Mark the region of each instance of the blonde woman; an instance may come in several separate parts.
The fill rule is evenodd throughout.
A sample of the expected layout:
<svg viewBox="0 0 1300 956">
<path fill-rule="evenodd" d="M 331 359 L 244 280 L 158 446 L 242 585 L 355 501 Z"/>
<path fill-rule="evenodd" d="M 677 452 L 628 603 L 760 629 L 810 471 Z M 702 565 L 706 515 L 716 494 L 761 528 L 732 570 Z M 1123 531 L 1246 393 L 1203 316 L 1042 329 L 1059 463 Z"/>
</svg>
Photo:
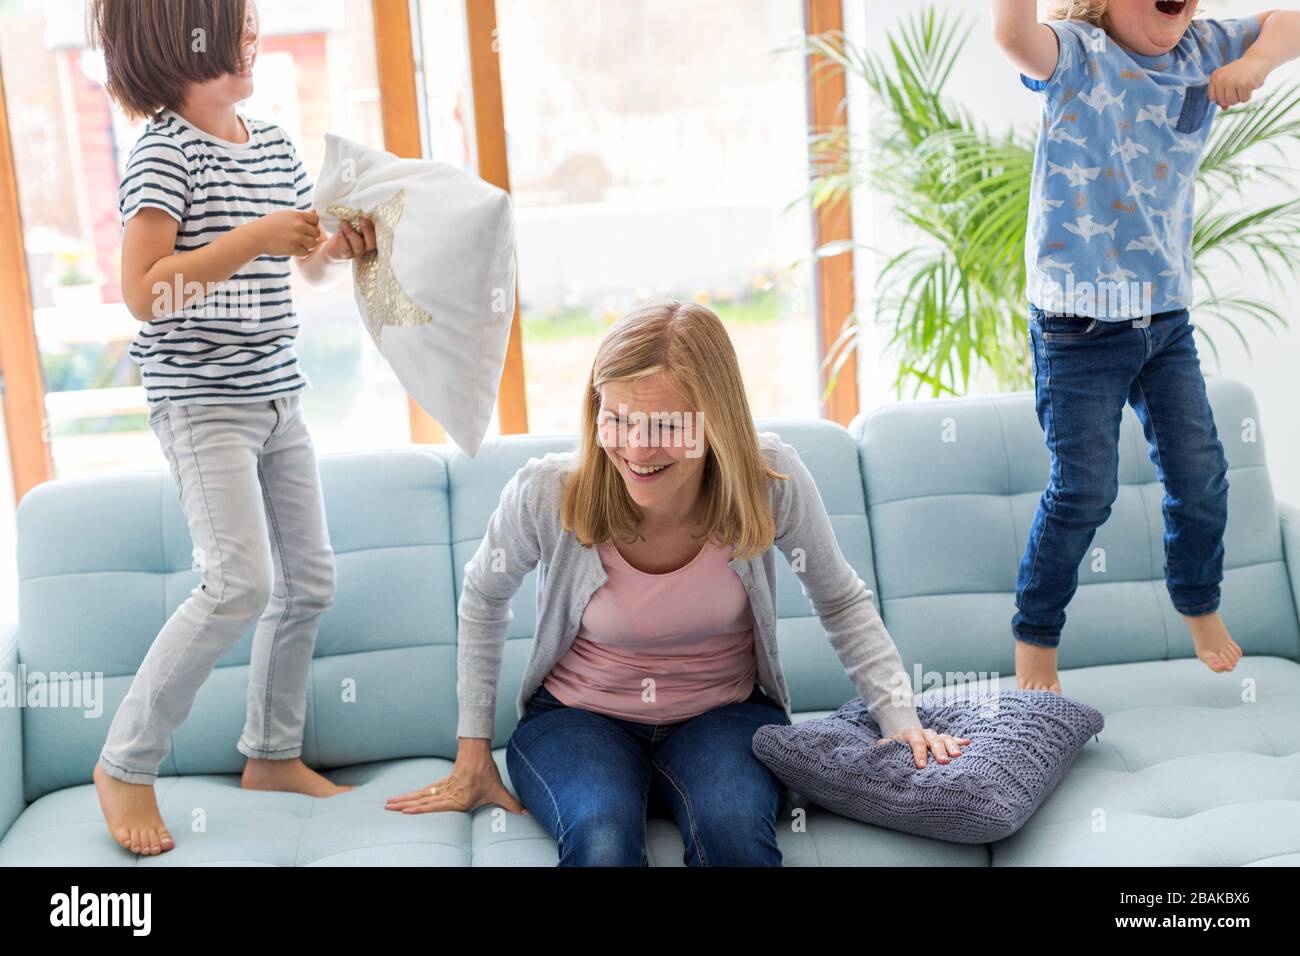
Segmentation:
<svg viewBox="0 0 1300 956">
<path fill-rule="evenodd" d="M 777 657 L 774 544 L 790 560 L 843 665 L 887 737 L 910 745 L 919 768 L 931 753 L 945 764 L 969 741 L 921 728 L 898 653 L 863 583 L 841 555 L 815 483 L 794 449 L 773 433 L 756 434 L 731 341 L 717 316 L 704 306 L 673 301 L 635 311 L 616 324 L 602 340 L 584 391 L 580 449 L 531 459 L 508 483 L 476 553 L 467 565 L 459 609 L 459 749 L 452 773 L 432 787 L 389 800 L 388 808 L 408 813 L 471 809 L 489 803 L 536 816 L 557 839 L 560 865 L 645 865 L 647 807 L 657 800 L 676 821 L 684 839 L 686 865 L 781 865 L 774 831 L 782 786 L 751 751 L 752 735 L 761 725 L 790 722 L 790 699 Z M 516 707 L 521 719 L 507 746 L 507 768 L 520 800 L 506 791 L 491 753 L 498 679 L 513 597 L 525 575 L 540 563 L 537 630 Z"/>
</svg>

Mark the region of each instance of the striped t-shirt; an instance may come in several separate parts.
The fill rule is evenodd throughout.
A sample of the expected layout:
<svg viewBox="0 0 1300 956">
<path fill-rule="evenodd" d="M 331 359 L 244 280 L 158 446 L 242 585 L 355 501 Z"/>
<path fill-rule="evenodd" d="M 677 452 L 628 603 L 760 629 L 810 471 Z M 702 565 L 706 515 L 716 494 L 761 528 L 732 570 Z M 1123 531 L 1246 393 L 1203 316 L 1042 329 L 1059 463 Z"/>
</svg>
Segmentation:
<svg viewBox="0 0 1300 956">
<path fill-rule="evenodd" d="M 288 256 L 260 255 L 188 308 L 182 308 L 190 293 L 183 289 L 154 290 L 157 317 L 143 324 L 128 353 L 140 367 L 148 404 L 210 404 L 264 401 L 306 388 L 311 382 L 300 372 L 294 347 L 298 324 L 290 290 Z M 149 123 L 130 155 L 117 196 L 123 225 L 141 208 L 154 207 L 169 213 L 179 223 L 174 252 L 198 250 L 228 231 L 279 210 L 310 210 L 311 181 L 292 143 L 280 127 L 244 118 L 250 139 L 241 144 L 224 141 L 194 127 L 172 110 L 165 110 Z"/>
</svg>

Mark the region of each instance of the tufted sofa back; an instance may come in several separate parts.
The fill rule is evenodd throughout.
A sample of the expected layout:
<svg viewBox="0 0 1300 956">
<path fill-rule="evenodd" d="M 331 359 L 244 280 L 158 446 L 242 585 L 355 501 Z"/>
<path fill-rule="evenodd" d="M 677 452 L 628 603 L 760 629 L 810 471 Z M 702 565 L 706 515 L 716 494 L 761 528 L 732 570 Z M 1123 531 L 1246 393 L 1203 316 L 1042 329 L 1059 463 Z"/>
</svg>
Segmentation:
<svg viewBox="0 0 1300 956">
<path fill-rule="evenodd" d="M 983 400 L 900 405 L 860 418 L 849 431 L 822 420 L 758 421 L 794 446 L 815 478 L 845 556 L 875 595 L 907 664 L 928 670 L 1012 672 L 1010 626 L 1016 565 L 1048 466 L 1030 395 Z M 437 446 L 324 456 L 320 464 L 338 576 L 335 604 L 322 620 L 309 690 L 304 760 L 323 767 L 415 756 L 455 756 L 456 608 L 464 565 L 477 547 L 504 484 L 531 457 L 572 447 L 573 436 L 515 436 L 486 442 L 475 460 Z M 19 656 L 29 678 L 46 679 L 69 706 L 23 708 L 25 799 L 87 781 L 114 713 L 159 627 L 198 582 L 188 532 L 169 473 L 159 470 L 57 480 L 33 489 L 19 507 Z M 1161 583 L 1160 492 L 1132 416 L 1125 421 L 1120 500 L 1095 544 L 1106 553 L 1105 572 L 1086 571 L 1062 645 L 1065 667 L 1186 656 L 1192 652 Z M 1224 612 L 1247 652 L 1300 658 L 1300 630 L 1282 556 L 1279 525 L 1259 443 L 1244 424 L 1258 417 L 1251 396 L 1242 386 L 1216 382 L 1210 391 L 1232 469 Z M 162 774 L 238 773 L 244 760 L 233 748 L 243 721 L 251 631 L 220 662 L 173 741 Z M 794 576 L 778 557 L 778 635 L 795 711 L 833 710 L 855 694 Z M 535 571 L 517 593 L 498 696 L 496 746 L 508 738 L 535 617 Z"/>
</svg>

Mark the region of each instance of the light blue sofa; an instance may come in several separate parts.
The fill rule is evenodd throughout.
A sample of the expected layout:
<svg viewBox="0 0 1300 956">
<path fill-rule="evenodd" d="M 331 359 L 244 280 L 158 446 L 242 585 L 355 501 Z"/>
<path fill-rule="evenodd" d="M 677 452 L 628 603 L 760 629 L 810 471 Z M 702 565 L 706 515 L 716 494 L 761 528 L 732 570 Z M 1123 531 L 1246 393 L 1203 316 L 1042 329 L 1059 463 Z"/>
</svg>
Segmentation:
<svg viewBox="0 0 1300 956">
<path fill-rule="evenodd" d="M 533 819 L 486 806 L 472 813 L 405 816 L 383 810 L 385 797 L 427 784 L 447 773 L 455 751 L 455 605 L 462 567 L 476 546 L 503 484 L 530 456 L 567 446 L 571 438 L 519 437 L 488 443 L 476 460 L 435 447 L 327 456 L 321 462 L 338 571 L 337 601 L 322 625 L 310 691 L 305 759 L 358 789 L 330 800 L 241 791 L 234 743 L 243 720 L 248 639 L 223 659 L 175 740 L 157 791 L 177 849 L 139 861 L 110 841 L 89 776 L 112 715 L 155 632 L 196 581 L 188 537 L 169 475 L 160 471 L 50 482 L 29 494 L 19 510 L 20 621 L 15 635 L 0 635 L 0 670 L 52 680 L 67 694 L 81 689 L 77 673 L 103 673 L 102 717 L 71 707 L 0 707 L 0 864 L 549 865 L 556 860 L 555 844 Z M 789 793 L 779 830 L 786 865 L 1300 864 L 1300 513 L 1274 503 L 1250 392 L 1240 384 L 1214 382 L 1210 391 L 1232 469 L 1224 615 L 1247 656 L 1232 675 L 1214 675 L 1199 663 L 1163 588 L 1160 490 L 1132 414 L 1124 426 L 1120 495 L 1108 522 L 1087 561 L 1062 647 L 1065 691 L 1104 712 L 1106 729 L 1087 745 L 1062 785 L 1019 833 L 990 847 L 947 844 L 862 825 L 811 807 L 803 830 L 788 825 L 786 813 L 803 800 Z M 1010 621 L 1017 562 L 1048 466 L 1030 395 L 888 407 L 844 428 L 818 421 L 762 421 L 797 447 L 817 480 L 847 558 L 873 590 L 909 669 L 1013 675 Z M 798 717 L 821 716 L 854 694 L 787 566 L 780 562 L 781 656 Z M 517 596 L 499 697 L 495 744 L 503 748 L 515 722 L 513 703 L 529 644 L 535 599 L 531 576 Z M 649 852 L 656 865 L 681 865 L 682 843 L 671 821 L 656 818 L 648 824 Z"/>
</svg>

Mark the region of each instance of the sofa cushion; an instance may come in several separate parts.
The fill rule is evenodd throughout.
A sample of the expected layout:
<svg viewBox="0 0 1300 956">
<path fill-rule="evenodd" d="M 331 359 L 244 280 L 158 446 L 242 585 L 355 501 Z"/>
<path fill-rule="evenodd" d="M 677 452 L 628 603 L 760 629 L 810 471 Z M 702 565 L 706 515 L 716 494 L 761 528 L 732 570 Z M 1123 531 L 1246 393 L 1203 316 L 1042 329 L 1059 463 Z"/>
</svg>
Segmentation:
<svg viewBox="0 0 1300 956">
<path fill-rule="evenodd" d="M 328 773 L 335 782 L 355 785 L 355 790 L 324 800 L 293 794 L 242 791 L 237 775 L 205 775 L 163 778 L 157 786 L 160 808 L 178 846 L 156 857 L 136 857 L 117 846 L 104 825 L 93 785 L 75 786 L 44 796 L 30 806 L 0 843 L 0 865 L 119 866 L 247 865 L 276 866 L 555 866 L 558 856 L 555 840 L 530 816 L 512 814 L 492 804 L 471 812 L 406 815 L 383 809 L 386 798 L 427 785 L 451 771 L 449 759 L 400 759 L 343 768 Z M 988 866 L 988 848 L 946 844 L 872 827 L 792 802 L 783 807 L 777 837 L 787 866 L 846 865 L 905 865 Z M 674 821 L 656 814 L 647 822 L 647 847 L 652 866 L 683 866 L 684 846 Z M 506 785 L 510 786 L 503 748 L 493 753 Z"/>
<path fill-rule="evenodd" d="M 1246 656 L 1231 674 L 1214 674 L 1196 658 L 1116 665 L 1061 672 L 1064 692 L 1099 709 L 1106 727 L 1085 745 L 1067 776 L 1023 828 L 991 846 L 995 866 L 1232 866 L 1300 863 L 1300 662 L 1279 658 Z"/>
<path fill-rule="evenodd" d="M 379 762 L 329 772 L 334 782 L 356 785 L 356 789 L 325 800 L 298 794 L 244 791 L 237 775 L 202 775 L 162 777 L 156 786 L 160 810 L 177 843 L 173 850 L 155 857 L 136 857 L 116 844 L 104 824 L 93 785 L 69 787 L 35 800 L 0 843 L 0 865 L 107 866 L 259 865 L 391 865 L 462 866 L 470 864 L 476 815 L 456 813 L 413 816 L 385 810 L 385 798 L 426 785 L 450 771 L 451 761 L 437 758 Z"/>
<path fill-rule="evenodd" d="M 1232 675 L 1214 675 L 1197 660 L 1134 663 L 1062 672 L 1066 693 L 1100 710 L 1107 723 L 1097 738 L 1089 738 L 1068 774 L 1027 823 L 1007 839 L 985 846 L 946 843 L 855 822 L 789 793 L 778 824 L 778 841 L 787 865 L 989 865 L 1007 866 L 1300 865 L 1300 663 L 1279 658 L 1246 656 Z M 242 791 L 235 776 L 170 777 L 157 785 L 165 818 L 179 840 L 176 851 L 137 860 L 114 844 L 102 822 L 93 786 L 77 786 L 45 796 L 30 806 L 0 843 L 0 864 L 163 866 L 187 862 L 344 865 L 351 864 L 554 865 L 555 843 L 536 821 L 486 805 L 473 813 L 404 816 L 382 809 L 386 797 L 429 784 L 447 773 L 450 760 L 406 759 L 338 769 L 329 776 L 359 789 L 327 800 Z M 656 865 L 680 865 L 683 848 L 674 823 L 658 816 L 647 823 L 649 852 Z M 206 833 L 192 832 L 196 808 L 206 811 Z M 827 715 L 817 711 L 795 714 L 796 722 Z M 494 753 L 508 787 L 503 749 Z"/>
<path fill-rule="evenodd" d="M 753 751 L 787 787 L 848 818 L 914 834 L 961 843 L 981 844 L 1007 837 L 1025 823 L 1065 774 L 1081 746 L 1103 728 L 1101 714 L 1087 705 L 1048 691 L 997 690 L 970 692 L 953 687 L 928 692 L 917 699 L 918 714 L 924 727 L 972 741 L 946 766 L 931 756 L 924 768 L 917 770 L 911 748 L 898 742 L 879 746 L 880 730 L 859 697 L 849 701 L 828 717 L 792 725 L 768 725 L 753 734 Z"/>
</svg>

